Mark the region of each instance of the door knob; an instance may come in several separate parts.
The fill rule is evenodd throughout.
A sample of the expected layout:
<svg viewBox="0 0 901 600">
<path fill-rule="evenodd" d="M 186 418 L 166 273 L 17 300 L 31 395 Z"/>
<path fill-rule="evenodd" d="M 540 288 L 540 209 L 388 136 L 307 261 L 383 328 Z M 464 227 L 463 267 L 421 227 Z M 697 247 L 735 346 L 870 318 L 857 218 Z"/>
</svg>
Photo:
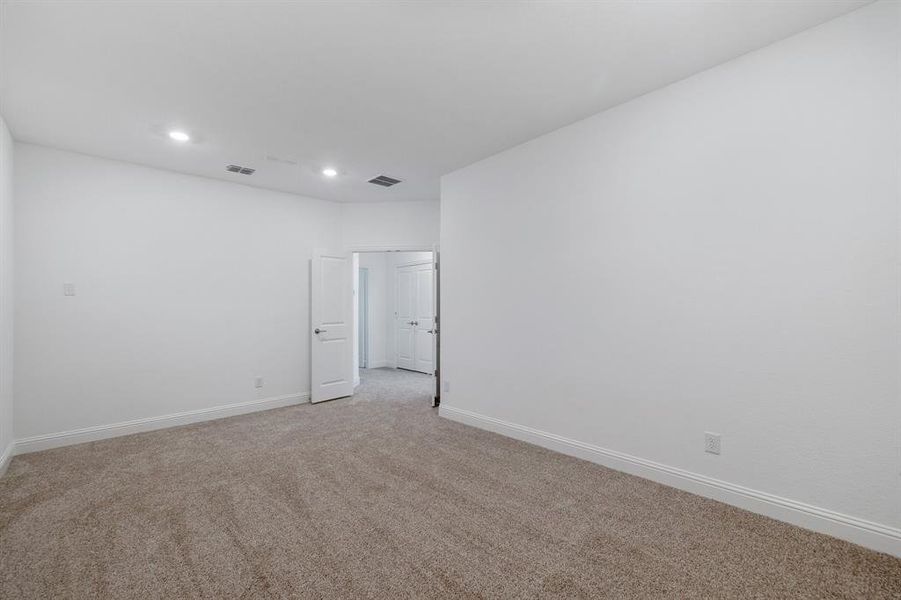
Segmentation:
<svg viewBox="0 0 901 600">
<path fill-rule="evenodd" d="M 314 331 L 315 334 L 318 334 L 326 332 L 328 330 L 324 330 L 322 329 L 316 328 Z"/>
<path fill-rule="evenodd" d="M 415 321 L 411 321 L 407 323 L 412 326 L 416 325 L 416 322 Z"/>
</svg>

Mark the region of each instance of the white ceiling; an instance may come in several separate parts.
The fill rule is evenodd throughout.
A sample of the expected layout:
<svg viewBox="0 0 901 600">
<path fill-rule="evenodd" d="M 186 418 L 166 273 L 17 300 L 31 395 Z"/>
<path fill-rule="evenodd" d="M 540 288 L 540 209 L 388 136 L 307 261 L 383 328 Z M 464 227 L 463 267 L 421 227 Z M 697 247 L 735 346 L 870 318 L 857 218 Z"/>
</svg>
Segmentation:
<svg viewBox="0 0 901 600">
<path fill-rule="evenodd" d="M 126 2 L 114 1 L 4 2 L 0 45 L 0 108 L 16 139 L 174 170 L 339 201 L 430 200 L 439 198 L 439 176 L 514 145 L 827 20 L 867 3 L 855 0 L 552 2 L 283 2 L 244 1 Z M 405 182 L 387 190 L 364 182 L 382 172 Z M 180 146 L 164 135 L 172 127 L 192 133 L 194 141 Z M 252 177 L 225 172 L 224 166 L 233 163 L 257 168 Z M 331 181 L 318 173 L 324 165 L 335 165 L 342 173 Z"/>
</svg>

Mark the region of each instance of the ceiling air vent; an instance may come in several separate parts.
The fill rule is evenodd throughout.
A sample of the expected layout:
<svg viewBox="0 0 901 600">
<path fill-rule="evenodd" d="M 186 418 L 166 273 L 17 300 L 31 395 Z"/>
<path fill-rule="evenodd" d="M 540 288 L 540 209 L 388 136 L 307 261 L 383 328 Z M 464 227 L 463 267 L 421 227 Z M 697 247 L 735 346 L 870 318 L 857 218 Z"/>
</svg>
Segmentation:
<svg viewBox="0 0 901 600">
<path fill-rule="evenodd" d="M 402 182 L 401 180 L 384 175 L 379 175 L 367 181 L 370 183 L 384 187 L 390 187 Z"/>
<path fill-rule="evenodd" d="M 237 173 L 245 175 L 252 175 L 255 171 L 255 169 L 247 167 L 236 165 L 229 165 L 225 167 L 228 172 Z"/>
</svg>

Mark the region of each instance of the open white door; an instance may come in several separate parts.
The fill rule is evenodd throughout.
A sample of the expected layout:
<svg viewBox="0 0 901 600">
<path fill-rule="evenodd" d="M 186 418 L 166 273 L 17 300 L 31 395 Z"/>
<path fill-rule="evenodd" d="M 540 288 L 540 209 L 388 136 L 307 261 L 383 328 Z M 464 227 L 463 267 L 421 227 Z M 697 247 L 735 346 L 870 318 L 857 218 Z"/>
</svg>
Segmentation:
<svg viewBox="0 0 901 600">
<path fill-rule="evenodd" d="M 353 329 L 352 262 L 350 254 L 315 250 L 312 261 L 311 296 L 311 399 L 313 403 L 351 395 L 353 391 Z"/>
</svg>

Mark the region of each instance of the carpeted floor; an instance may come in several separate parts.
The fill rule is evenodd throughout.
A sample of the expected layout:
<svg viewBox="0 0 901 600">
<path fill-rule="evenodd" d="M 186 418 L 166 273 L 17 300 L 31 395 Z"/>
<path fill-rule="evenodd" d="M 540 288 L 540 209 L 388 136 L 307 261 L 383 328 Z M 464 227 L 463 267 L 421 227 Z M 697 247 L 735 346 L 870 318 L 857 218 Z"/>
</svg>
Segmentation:
<svg viewBox="0 0 901 600">
<path fill-rule="evenodd" d="M 16 457 L 0 484 L 0 596 L 4 598 L 501 598 L 901 598 L 901 560 L 578 460 L 438 418 L 430 403 L 429 377 L 379 369 L 366 373 L 358 396 L 314 406 L 304 405 Z"/>
</svg>

